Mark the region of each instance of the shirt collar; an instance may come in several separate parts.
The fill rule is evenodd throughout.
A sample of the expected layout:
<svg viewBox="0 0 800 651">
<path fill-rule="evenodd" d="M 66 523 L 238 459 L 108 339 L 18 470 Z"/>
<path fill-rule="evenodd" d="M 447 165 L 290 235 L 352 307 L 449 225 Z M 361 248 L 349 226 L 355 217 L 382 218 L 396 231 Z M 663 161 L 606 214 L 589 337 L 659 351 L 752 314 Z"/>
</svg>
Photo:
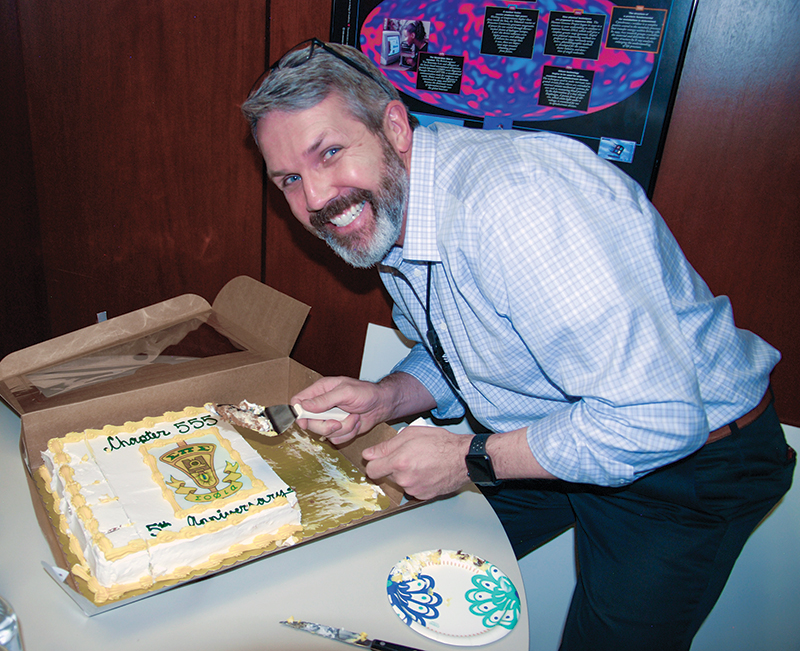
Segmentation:
<svg viewBox="0 0 800 651">
<path fill-rule="evenodd" d="M 404 260 L 440 262 L 441 258 L 437 245 L 436 230 L 436 215 L 434 203 L 434 185 L 436 158 L 436 131 L 421 126 L 414 129 L 411 161 L 409 197 L 402 254 Z"/>
</svg>

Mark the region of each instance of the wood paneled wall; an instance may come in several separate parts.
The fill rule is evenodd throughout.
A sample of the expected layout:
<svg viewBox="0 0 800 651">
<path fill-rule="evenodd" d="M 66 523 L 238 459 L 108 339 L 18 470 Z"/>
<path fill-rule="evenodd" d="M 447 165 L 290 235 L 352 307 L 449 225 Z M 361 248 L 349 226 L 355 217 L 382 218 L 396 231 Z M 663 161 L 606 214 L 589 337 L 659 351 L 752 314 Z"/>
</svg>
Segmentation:
<svg viewBox="0 0 800 651">
<path fill-rule="evenodd" d="M 240 273 L 260 278 L 263 235 L 262 170 L 238 106 L 264 65 L 267 4 L 262 0 L 166 0 L 151 2 L 72 0 L 65 2 L 30 0 L 16 2 L 36 197 L 41 236 L 41 258 L 53 336 L 92 324 L 100 311 L 111 317 L 184 293 L 197 293 L 211 300 L 226 281 Z"/>
<path fill-rule="evenodd" d="M 784 423 L 800 425 L 800 175 L 800 7 L 796 0 L 769 0 L 755 4 L 726 0 L 700 0 L 653 199 L 687 255 L 715 294 L 730 296 L 737 325 L 755 332 L 781 351 L 783 357 L 772 375 L 777 410 Z"/>
<path fill-rule="evenodd" d="M 30 139 L 24 69 L 16 7 L 16 0 L 1 0 L 0 5 L 0 87 L 4 90 L 0 94 L 0 115 L 2 119 L 2 136 L 0 140 L 0 223 L 3 245 L 0 267 L 0 358 L 13 351 L 50 338 L 50 323 L 45 290 L 34 170 Z"/>
</svg>

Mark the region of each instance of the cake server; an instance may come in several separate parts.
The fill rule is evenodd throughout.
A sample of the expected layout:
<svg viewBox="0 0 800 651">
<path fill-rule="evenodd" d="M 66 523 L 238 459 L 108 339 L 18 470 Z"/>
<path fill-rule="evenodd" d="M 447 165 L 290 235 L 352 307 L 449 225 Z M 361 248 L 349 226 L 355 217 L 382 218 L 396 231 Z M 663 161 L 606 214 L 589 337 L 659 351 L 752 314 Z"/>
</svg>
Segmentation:
<svg viewBox="0 0 800 651">
<path fill-rule="evenodd" d="M 289 620 L 285 620 L 280 623 L 295 629 L 318 635 L 322 637 L 350 644 L 362 648 L 389 651 L 422 651 L 419 649 L 375 639 L 371 640 L 367 638 L 366 633 L 358 633 L 341 628 L 327 626 L 310 622 L 295 620 L 290 616 Z"/>
<path fill-rule="evenodd" d="M 239 405 L 208 403 L 204 405 L 207 410 L 232 424 L 251 429 L 269 436 L 276 436 L 285 432 L 299 418 L 306 418 L 316 420 L 325 420 L 332 419 L 342 421 L 351 414 L 338 408 L 333 408 L 324 412 L 318 413 L 305 410 L 298 404 L 294 405 L 278 405 L 266 407 L 244 400 Z"/>
</svg>

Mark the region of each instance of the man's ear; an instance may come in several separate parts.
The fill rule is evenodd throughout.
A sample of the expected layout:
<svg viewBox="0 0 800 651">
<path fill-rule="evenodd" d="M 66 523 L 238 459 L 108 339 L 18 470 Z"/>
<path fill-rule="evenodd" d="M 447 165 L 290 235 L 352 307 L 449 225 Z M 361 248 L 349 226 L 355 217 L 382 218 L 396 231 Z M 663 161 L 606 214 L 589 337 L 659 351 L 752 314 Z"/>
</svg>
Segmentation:
<svg viewBox="0 0 800 651">
<path fill-rule="evenodd" d="M 387 137 L 399 155 L 403 158 L 410 154 L 411 147 L 413 139 L 413 130 L 410 126 L 406 107 L 401 101 L 393 100 L 386 106 L 384 117 L 384 131 Z"/>
</svg>

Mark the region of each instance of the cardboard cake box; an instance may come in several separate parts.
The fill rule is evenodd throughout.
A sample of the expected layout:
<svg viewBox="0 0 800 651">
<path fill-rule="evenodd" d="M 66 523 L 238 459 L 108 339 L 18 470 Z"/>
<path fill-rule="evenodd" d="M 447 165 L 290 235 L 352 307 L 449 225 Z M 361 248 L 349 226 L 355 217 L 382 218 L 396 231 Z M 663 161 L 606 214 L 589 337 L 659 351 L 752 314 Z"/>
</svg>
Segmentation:
<svg viewBox="0 0 800 651">
<path fill-rule="evenodd" d="M 75 431 L 120 424 L 208 403 L 237 403 L 244 399 L 264 405 L 285 404 L 297 392 L 321 376 L 290 358 L 290 353 L 310 307 L 244 275 L 228 282 L 211 304 L 197 295 L 183 295 L 10 354 L 0 362 L 0 395 L 21 417 L 21 450 L 36 516 L 54 554 L 55 568 L 43 560 L 46 569 L 88 615 L 93 615 L 221 571 L 226 567 L 110 603 L 94 604 L 69 572 L 70 565 L 46 509 L 37 472 L 49 439 Z M 288 436 L 307 436 L 320 443 L 343 470 L 360 476 L 364 469 L 361 450 L 396 434 L 390 426 L 382 424 L 339 449 L 294 426 L 286 435 L 268 439 L 241 429 L 241 433 L 267 459 Z M 389 482 L 377 482 L 385 494 L 383 510 L 372 512 L 350 521 L 316 523 L 297 544 L 305 544 L 351 527 L 419 505 L 419 501 L 405 501 L 401 490 Z M 313 477 L 306 466 L 289 477 L 279 473 L 291 486 L 294 481 L 324 481 L 324 477 Z M 262 551 L 234 562 L 232 566 L 250 562 L 279 551 L 290 553 L 291 547 Z M 295 486 L 302 507 L 302 487 Z"/>
</svg>

